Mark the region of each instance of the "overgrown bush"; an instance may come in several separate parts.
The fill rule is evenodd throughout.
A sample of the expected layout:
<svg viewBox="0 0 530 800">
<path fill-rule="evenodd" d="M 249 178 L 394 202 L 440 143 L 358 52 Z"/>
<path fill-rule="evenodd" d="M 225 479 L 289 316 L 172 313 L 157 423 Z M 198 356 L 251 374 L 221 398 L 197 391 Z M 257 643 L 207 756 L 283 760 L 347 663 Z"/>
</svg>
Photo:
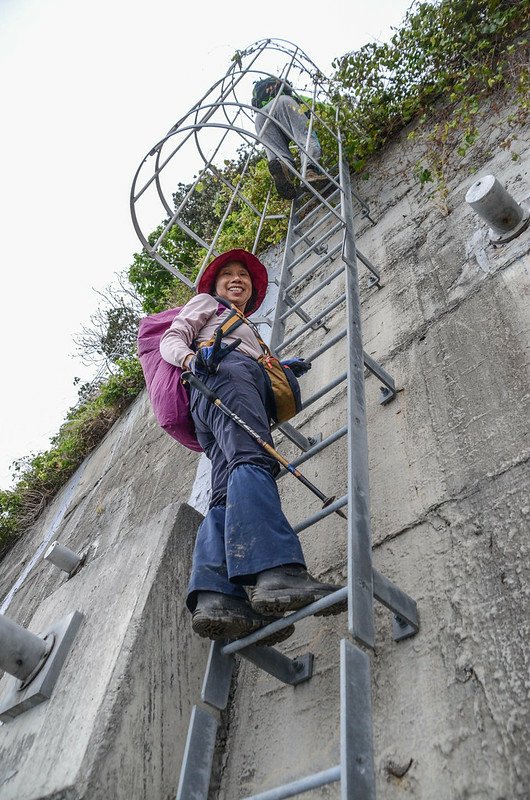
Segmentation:
<svg viewBox="0 0 530 800">
<path fill-rule="evenodd" d="M 332 88 L 334 100 L 338 106 L 346 153 L 357 171 L 363 169 L 369 157 L 406 124 L 414 120 L 415 126 L 410 136 L 423 146 L 423 154 L 413 167 L 420 183 L 434 182 L 443 197 L 447 195 L 448 164 L 451 156 L 464 157 L 479 136 L 478 121 L 486 99 L 494 90 L 503 89 L 508 99 L 518 105 L 517 120 L 506 115 L 507 130 L 514 121 L 520 123 L 529 110 L 530 83 L 528 66 L 530 53 L 527 33 L 530 27 L 530 0 L 449 0 L 433 3 L 416 0 L 408 11 L 402 24 L 387 43 L 371 43 L 336 60 Z"/>
<path fill-rule="evenodd" d="M 123 411 L 139 393 L 144 385 L 143 374 L 137 357 L 117 361 L 117 371 L 101 384 L 91 399 L 70 409 L 64 423 L 57 434 L 50 440 L 50 448 L 44 452 L 26 457 L 16 462 L 13 466 L 16 485 L 12 490 L 0 490 L 0 555 L 4 552 L 19 532 L 31 524 L 51 499 L 66 482 L 84 459 L 97 445 Z"/>
</svg>

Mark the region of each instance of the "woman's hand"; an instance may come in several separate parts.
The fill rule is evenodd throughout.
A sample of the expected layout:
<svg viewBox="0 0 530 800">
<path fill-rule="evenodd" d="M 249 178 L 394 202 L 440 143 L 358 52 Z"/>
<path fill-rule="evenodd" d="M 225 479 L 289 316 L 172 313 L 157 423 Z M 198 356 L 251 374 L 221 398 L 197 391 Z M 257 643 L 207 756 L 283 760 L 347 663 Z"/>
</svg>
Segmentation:
<svg viewBox="0 0 530 800">
<path fill-rule="evenodd" d="M 305 358 L 296 357 L 282 361 L 281 362 L 282 366 L 290 368 L 295 376 L 299 377 L 307 372 L 311 369 L 312 364 L 304 359 Z"/>
</svg>

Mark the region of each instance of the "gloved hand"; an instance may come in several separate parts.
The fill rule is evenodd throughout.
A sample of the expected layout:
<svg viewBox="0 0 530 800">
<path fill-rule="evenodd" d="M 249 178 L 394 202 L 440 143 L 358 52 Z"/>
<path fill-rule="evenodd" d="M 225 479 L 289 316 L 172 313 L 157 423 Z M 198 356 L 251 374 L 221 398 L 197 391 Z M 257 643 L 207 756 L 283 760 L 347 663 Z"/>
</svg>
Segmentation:
<svg viewBox="0 0 530 800">
<path fill-rule="evenodd" d="M 297 357 L 281 361 L 282 365 L 290 368 L 296 377 L 300 377 L 301 376 L 310 370 L 312 365 L 311 362 L 307 362 L 304 358 Z"/>
<path fill-rule="evenodd" d="M 221 361 L 231 352 L 241 344 L 241 339 L 237 339 L 229 345 L 225 346 L 221 346 L 221 331 L 219 331 L 213 345 L 202 347 L 198 350 L 197 354 L 190 364 L 190 368 L 194 374 L 212 375 L 217 372 Z"/>
</svg>

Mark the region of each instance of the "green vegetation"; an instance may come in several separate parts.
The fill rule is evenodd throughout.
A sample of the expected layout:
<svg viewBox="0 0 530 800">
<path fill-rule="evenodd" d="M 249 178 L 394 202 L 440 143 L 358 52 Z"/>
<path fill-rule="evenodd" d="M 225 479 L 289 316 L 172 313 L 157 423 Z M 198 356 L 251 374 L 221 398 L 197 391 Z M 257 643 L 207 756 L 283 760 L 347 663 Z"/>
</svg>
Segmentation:
<svg viewBox="0 0 530 800">
<path fill-rule="evenodd" d="M 501 90 L 508 106 L 515 101 L 517 110 L 505 118 L 507 130 L 514 124 L 521 124 L 530 109 L 530 89 L 529 56 L 530 0 L 446 0 L 436 3 L 414 2 L 400 27 L 388 43 L 369 43 L 359 50 L 336 60 L 332 91 L 340 111 L 341 127 L 347 131 L 345 150 L 357 170 L 364 169 L 370 156 L 408 123 L 415 122 L 408 138 L 415 143 L 411 166 L 421 184 L 432 183 L 438 196 L 446 204 L 448 172 L 456 167 L 455 158 L 463 159 L 479 137 L 478 123 L 483 109 L 487 109 L 486 98 L 494 91 Z"/>
<path fill-rule="evenodd" d="M 421 184 L 430 185 L 447 212 L 448 176 L 458 158 L 463 159 L 479 142 L 479 121 L 489 95 L 495 91 L 500 102 L 513 107 L 505 119 L 507 133 L 504 146 L 510 147 L 512 126 L 523 123 L 530 110 L 529 42 L 530 0 L 444 0 L 440 2 L 413 2 L 401 26 L 388 43 L 371 43 L 336 60 L 329 93 L 338 109 L 346 154 L 358 172 L 369 169 L 371 157 L 410 122 L 411 168 Z M 65 422 L 46 452 L 24 458 L 13 466 L 17 483 L 12 490 L 0 491 L 0 553 L 31 523 L 143 387 L 143 377 L 132 347 L 139 310 L 132 305 L 120 310 L 119 304 L 102 312 L 103 328 L 84 345 L 112 365 L 112 375 L 97 386 L 81 386 L 79 403 L 69 411 Z M 145 312 L 152 313 L 169 306 L 184 304 L 192 293 L 146 253 L 136 253 L 127 276 Z M 186 206 L 183 221 L 207 242 L 213 237 L 231 192 L 218 176 L 210 176 L 193 195 L 193 202 Z M 220 251 L 238 247 L 252 248 L 256 233 L 257 217 L 245 204 L 234 204 L 215 247 Z M 168 261 L 193 280 L 206 252 L 175 226 L 164 241 L 162 254 Z M 260 208 L 272 186 L 265 159 L 253 159 L 243 180 L 245 195 Z M 264 247 L 280 241 L 285 231 L 284 220 L 268 220 L 259 239 Z M 243 147 L 236 160 L 225 163 L 224 175 L 233 185 L 240 177 L 247 155 Z M 270 210 L 273 215 L 285 212 L 289 206 L 272 192 Z M 325 151 L 332 154 L 332 145 L 325 128 L 317 129 Z M 174 197 L 177 207 L 190 187 L 180 184 Z M 331 126 L 334 122 L 334 112 L 324 106 L 318 109 Z M 150 237 L 151 244 L 158 240 L 163 224 Z"/>
</svg>

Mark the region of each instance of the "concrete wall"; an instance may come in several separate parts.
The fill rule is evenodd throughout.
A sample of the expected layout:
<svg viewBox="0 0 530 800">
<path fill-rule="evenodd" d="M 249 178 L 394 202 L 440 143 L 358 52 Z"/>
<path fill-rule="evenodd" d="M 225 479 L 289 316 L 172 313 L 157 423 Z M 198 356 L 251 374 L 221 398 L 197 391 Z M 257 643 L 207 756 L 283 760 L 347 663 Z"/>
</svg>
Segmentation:
<svg viewBox="0 0 530 800">
<path fill-rule="evenodd" d="M 493 109 L 487 121 L 489 153 L 454 165 L 449 184 L 449 216 L 413 180 L 405 135 L 391 144 L 356 189 L 370 200 L 375 226 L 363 221 L 358 245 L 384 273 L 383 289 L 368 288 L 363 276 L 362 307 L 365 350 L 379 360 L 403 389 L 391 405 L 379 406 L 377 380 L 366 378 L 375 567 L 418 600 L 422 628 L 416 637 L 398 644 L 392 641 L 389 612 L 377 607 L 377 648 L 372 658 L 374 727 L 378 797 L 393 800 L 406 796 L 423 800 L 510 800 L 528 795 L 528 585 L 525 581 L 529 505 L 529 231 L 503 247 L 487 245 L 482 224 L 463 200 L 468 186 L 480 175 L 493 172 L 520 202 L 530 195 L 529 126 L 517 131 L 518 161 L 498 145 L 507 135 Z M 157 430 L 141 397 L 87 462 L 68 498 L 66 491 L 0 565 L 0 584 L 9 589 L 48 531 L 75 550 L 92 547 L 87 566 L 69 582 L 40 562 L 30 570 L 6 613 L 35 631 L 77 607 L 86 617 L 51 700 L 0 728 L 0 799 L 59 797 L 150 799 L 173 797 L 191 702 L 197 700 L 208 645 L 191 636 L 183 599 L 194 529 L 199 517 L 183 505 L 190 496 L 197 459 Z M 237 674 L 232 701 L 224 720 L 225 747 L 219 748 L 212 798 L 232 800 L 339 763 L 338 640 L 348 634 L 344 616 L 303 622 L 280 649 L 291 657 L 311 650 L 316 656 L 314 679 L 292 690 L 242 661 Z M 345 524 L 335 516 L 300 534 L 311 571 L 325 580 L 345 578 Z M 345 492 L 345 439 L 303 467 L 307 477 L 332 494 Z M 344 386 L 300 415 L 297 422 L 305 434 L 330 433 L 344 422 Z M 302 520 L 320 504 L 288 476 L 279 483 L 285 510 L 293 524 Z M 306 397 L 344 368 L 344 351 L 320 358 L 302 381 Z M 329 332 L 309 332 L 296 352 L 307 354 L 344 325 L 340 308 L 327 322 Z M 309 793 L 310 798 L 339 798 L 337 785 Z M 289 456 L 297 450 L 279 437 L 279 448 Z M 323 294 L 331 299 L 341 290 L 336 281 Z"/>
</svg>

